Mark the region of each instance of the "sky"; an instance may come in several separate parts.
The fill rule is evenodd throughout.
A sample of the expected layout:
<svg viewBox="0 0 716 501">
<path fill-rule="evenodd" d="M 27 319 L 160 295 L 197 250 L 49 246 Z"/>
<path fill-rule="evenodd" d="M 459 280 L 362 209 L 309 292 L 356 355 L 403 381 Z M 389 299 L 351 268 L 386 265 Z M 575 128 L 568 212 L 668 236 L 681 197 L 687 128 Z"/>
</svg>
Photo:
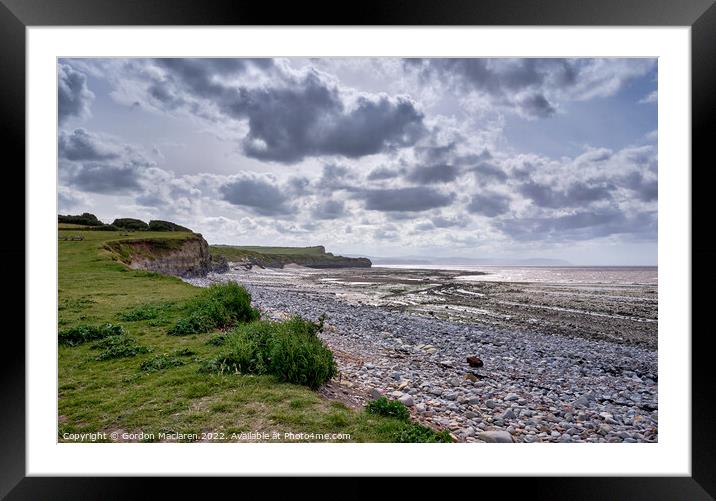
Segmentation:
<svg viewBox="0 0 716 501">
<path fill-rule="evenodd" d="M 213 244 L 296 246 L 321 245 L 339 255 L 563 259 L 579 265 L 657 265 L 657 59 L 504 59 L 286 58 L 264 59 L 59 59 L 58 66 L 58 209 L 61 214 L 94 213 L 106 223 L 120 217 L 169 220 L 193 229 Z"/>
</svg>

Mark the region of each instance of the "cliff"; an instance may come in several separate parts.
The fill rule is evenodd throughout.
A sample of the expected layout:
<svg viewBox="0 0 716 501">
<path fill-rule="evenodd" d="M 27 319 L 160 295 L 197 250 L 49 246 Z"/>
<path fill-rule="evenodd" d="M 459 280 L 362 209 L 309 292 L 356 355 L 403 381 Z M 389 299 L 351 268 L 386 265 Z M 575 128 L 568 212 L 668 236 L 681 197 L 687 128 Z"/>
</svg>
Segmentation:
<svg viewBox="0 0 716 501">
<path fill-rule="evenodd" d="M 325 251 L 324 246 L 306 247 L 271 247 L 245 246 L 212 245 L 210 249 L 212 256 L 222 256 L 228 261 L 250 267 L 255 266 L 274 268 L 282 268 L 286 265 L 293 264 L 313 268 L 338 268 L 361 267 L 372 267 L 371 261 L 366 258 L 354 258 L 334 255 Z"/>
<path fill-rule="evenodd" d="M 126 264 L 131 268 L 184 277 L 203 276 L 212 270 L 212 262 L 209 252 L 209 246 L 205 239 L 199 234 L 190 233 L 178 238 L 147 238 L 111 241 L 105 244 L 104 248 L 113 254 L 116 259 Z"/>
</svg>

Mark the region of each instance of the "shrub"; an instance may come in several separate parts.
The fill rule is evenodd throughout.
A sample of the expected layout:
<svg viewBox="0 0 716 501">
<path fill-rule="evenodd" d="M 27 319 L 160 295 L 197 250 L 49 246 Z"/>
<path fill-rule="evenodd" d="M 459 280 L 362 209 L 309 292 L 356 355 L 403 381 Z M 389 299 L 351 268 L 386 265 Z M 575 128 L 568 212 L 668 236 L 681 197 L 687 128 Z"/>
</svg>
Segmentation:
<svg viewBox="0 0 716 501">
<path fill-rule="evenodd" d="M 406 406 L 397 400 L 389 400 L 384 396 L 369 402 L 366 406 L 366 411 L 369 413 L 383 416 L 392 417 L 402 420 L 408 420 L 410 415 Z"/>
<path fill-rule="evenodd" d="M 283 328 L 279 329 L 273 337 L 270 347 L 270 360 L 271 372 L 282 381 L 305 385 L 313 389 L 317 388 L 336 374 L 337 370 L 332 352 L 316 335 L 316 325 L 299 318 L 295 318 L 283 324 Z"/>
<path fill-rule="evenodd" d="M 216 357 L 203 363 L 199 369 L 203 372 L 265 374 L 274 374 L 280 381 L 304 385 L 315 389 L 335 375 L 337 370 L 332 353 L 316 335 L 317 324 L 295 317 L 285 322 L 258 321 L 236 327 L 233 332 L 224 336 L 222 352 Z"/>
<path fill-rule="evenodd" d="M 151 231 L 170 231 L 191 232 L 190 229 L 168 221 L 156 220 L 150 220 L 148 224 L 148 229 Z"/>
<path fill-rule="evenodd" d="M 396 436 L 395 441 L 399 443 L 452 443 L 453 441 L 448 431 L 444 430 L 437 432 L 423 425 L 415 423 L 411 423 L 398 432 Z"/>
<path fill-rule="evenodd" d="M 114 226 L 123 229 L 130 230 L 145 231 L 149 230 L 149 225 L 141 220 L 130 218 L 120 218 L 114 220 L 112 224 Z"/>
<path fill-rule="evenodd" d="M 207 332 L 214 329 L 230 327 L 238 322 L 250 322 L 259 319 L 259 311 L 251 307 L 251 296 L 243 287 L 234 282 L 223 284 L 217 284 L 203 290 L 200 295 L 188 303 L 187 308 L 188 314 L 169 329 L 168 334 L 173 335 L 187 335 Z"/>
<path fill-rule="evenodd" d="M 139 344 L 134 338 L 124 335 L 114 335 L 103 339 L 93 344 L 91 348 L 104 350 L 95 359 L 99 361 L 120 358 L 132 357 L 139 354 L 150 353 L 150 349 Z"/>
<path fill-rule="evenodd" d="M 81 215 L 58 215 L 58 223 L 62 223 L 77 224 L 89 226 L 102 226 L 104 223 L 97 218 L 94 214 L 88 213 L 84 213 Z"/>
<path fill-rule="evenodd" d="M 122 336 L 125 332 L 121 325 L 115 325 L 109 323 L 99 326 L 82 325 L 59 331 L 58 336 L 58 341 L 60 345 L 74 346 L 95 340 L 106 338 L 112 336 Z"/>
</svg>

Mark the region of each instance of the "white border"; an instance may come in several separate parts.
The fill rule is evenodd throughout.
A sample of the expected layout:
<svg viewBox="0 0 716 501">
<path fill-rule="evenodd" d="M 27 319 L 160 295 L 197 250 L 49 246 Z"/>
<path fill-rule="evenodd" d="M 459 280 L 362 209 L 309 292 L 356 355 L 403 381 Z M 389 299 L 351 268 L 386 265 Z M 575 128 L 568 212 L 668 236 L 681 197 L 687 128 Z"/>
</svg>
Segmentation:
<svg viewBox="0 0 716 501">
<path fill-rule="evenodd" d="M 27 29 L 27 300 L 27 475 L 126 475 L 344 474 L 348 473 L 371 474 L 590 475 L 690 475 L 690 343 L 690 105 L 690 28 L 257 28 L 32 28 Z M 619 56 L 659 58 L 659 410 L 659 444 L 425 444 L 398 445 L 373 444 L 56 444 L 56 191 L 56 58 L 78 56 L 151 56 L 544 56 Z"/>
</svg>

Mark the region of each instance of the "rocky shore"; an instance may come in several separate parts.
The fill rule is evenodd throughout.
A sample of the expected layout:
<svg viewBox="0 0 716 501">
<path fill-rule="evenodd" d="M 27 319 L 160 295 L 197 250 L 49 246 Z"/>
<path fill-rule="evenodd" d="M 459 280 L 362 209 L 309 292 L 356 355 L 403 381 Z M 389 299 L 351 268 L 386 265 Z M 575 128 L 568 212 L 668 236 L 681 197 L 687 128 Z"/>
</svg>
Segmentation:
<svg viewBox="0 0 716 501">
<path fill-rule="evenodd" d="M 657 372 L 657 351 L 639 345 L 540 333 L 522 329 L 420 315 L 413 311 L 401 311 L 347 299 L 333 290 L 320 290 L 300 283 L 295 285 L 269 283 L 259 275 L 243 274 L 238 277 L 229 273 L 188 280 L 196 285 L 207 285 L 215 281 L 236 280 L 248 287 L 255 302 L 270 319 L 296 314 L 315 319 L 326 313 L 327 325 L 322 337 L 335 353 L 341 374 L 330 390 L 335 396 L 359 406 L 380 394 L 403 401 L 417 420 L 436 428 L 449 429 L 458 441 L 475 442 L 656 442 L 658 438 Z"/>
</svg>

